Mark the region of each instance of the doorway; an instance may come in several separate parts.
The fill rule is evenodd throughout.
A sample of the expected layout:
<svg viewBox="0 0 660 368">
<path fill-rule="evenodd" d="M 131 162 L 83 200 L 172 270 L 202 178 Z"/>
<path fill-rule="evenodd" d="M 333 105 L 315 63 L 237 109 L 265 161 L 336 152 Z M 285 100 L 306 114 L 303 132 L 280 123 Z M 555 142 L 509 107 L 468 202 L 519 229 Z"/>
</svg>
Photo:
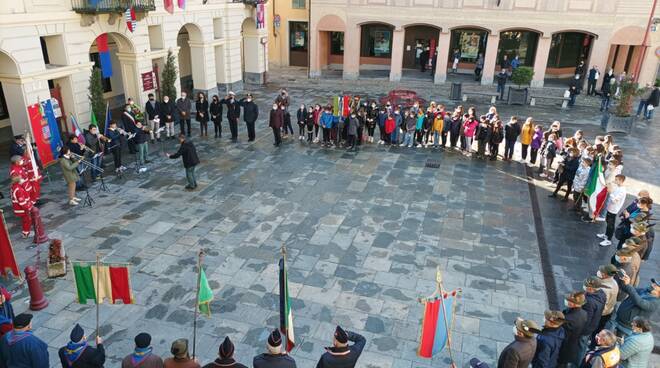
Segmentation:
<svg viewBox="0 0 660 368">
<path fill-rule="evenodd" d="M 308 67 L 308 22 L 303 22 L 289 21 L 289 66 L 295 66 Z"/>
<path fill-rule="evenodd" d="M 411 26 L 405 28 L 404 44 L 403 63 L 402 65 L 404 69 L 421 69 L 422 62 L 425 62 L 426 66 L 429 68 L 436 48 L 439 34 L 439 30 L 436 28 L 428 26 Z"/>
</svg>

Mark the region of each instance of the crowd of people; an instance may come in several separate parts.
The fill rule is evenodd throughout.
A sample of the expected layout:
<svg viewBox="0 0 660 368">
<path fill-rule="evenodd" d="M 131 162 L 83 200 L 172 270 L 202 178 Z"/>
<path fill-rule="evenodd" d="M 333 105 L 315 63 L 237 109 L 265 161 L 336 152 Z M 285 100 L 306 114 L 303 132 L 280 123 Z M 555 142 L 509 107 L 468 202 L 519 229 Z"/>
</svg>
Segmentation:
<svg viewBox="0 0 660 368">
<path fill-rule="evenodd" d="M 4 289 L 0 287 L 0 368 L 42 368 L 49 367 L 48 345 L 32 332 L 32 315 L 25 313 L 14 316 L 10 301 L 12 296 Z M 121 368 L 202 368 L 201 364 L 195 356 L 191 356 L 189 340 L 182 337 L 172 342 L 170 351 L 171 356 L 164 359 L 155 352 L 151 342 L 152 338 L 147 332 L 141 332 L 134 337 L 134 350 L 126 355 L 121 362 Z M 106 363 L 106 352 L 102 338 L 97 335 L 93 347 L 80 324 L 76 324 L 70 332 L 68 343 L 59 349 L 58 354 L 62 368 L 102 368 Z M 344 330 L 341 326 L 337 326 L 332 339 L 332 346 L 326 347 L 326 351 L 319 359 L 316 368 L 351 368 L 355 366 L 366 344 L 366 339 L 361 335 L 354 332 Z M 296 368 L 296 361 L 285 349 L 287 344 L 279 330 L 275 329 L 269 334 L 264 352 L 254 356 L 252 364 L 252 368 Z M 234 359 L 235 346 L 227 335 L 219 346 L 217 359 L 203 366 L 203 368 L 223 367 L 228 368 L 248 368 Z"/>
</svg>

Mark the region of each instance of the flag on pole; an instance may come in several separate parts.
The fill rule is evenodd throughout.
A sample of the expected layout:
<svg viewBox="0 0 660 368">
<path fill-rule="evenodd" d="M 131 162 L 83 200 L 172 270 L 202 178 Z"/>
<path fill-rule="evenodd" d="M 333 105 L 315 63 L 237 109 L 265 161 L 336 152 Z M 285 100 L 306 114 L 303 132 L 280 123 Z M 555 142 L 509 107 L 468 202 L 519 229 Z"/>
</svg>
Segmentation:
<svg viewBox="0 0 660 368">
<path fill-rule="evenodd" d="M 109 102 L 106 107 L 106 113 L 104 125 L 104 135 L 107 136 L 108 134 L 109 125 L 112 118 L 111 117 L 111 112 L 109 108 Z"/>
<path fill-rule="evenodd" d="M 598 217 L 605 203 L 607 196 L 607 188 L 605 184 L 604 171 L 600 158 L 597 158 L 594 165 L 592 166 L 587 184 L 584 189 L 584 193 L 589 199 L 588 203 L 591 217 L 594 218 Z"/>
<path fill-rule="evenodd" d="M 112 266 L 104 264 L 98 266 L 95 264 L 78 263 L 73 264 L 74 277 L 77 294 L 77 299 L 80 304 L 86 304 L 88 299 L 94 300 L 97 304 L 101 304 L 105 298 L 110 300 L 111 304 L 115 304 L 120 300 L 125 304 L 132 304 L 134 301 L 133 294 L 130 287 L 130 280 L 127 266 Z"/>
<path fill-rule="evenodd" d="M 451 329 L 453 322 L 453 304 L 456 297 L 457 291 L 455 290 L 449 293 L 444 293 L 441 298 L 439 295 L 436 299 L 424 301 L 425 307 L 424 314 L 422 322 L 420 344 L 418 350 L 418 356 L 425 358 L 431 358 L 436 354 L 443 350 L 448 340 L 449 334 L 446 325 Z M 443 313 L 441 308 L 444 304 L 445 313 Z M 445 315 L 447 319 L 445 322 Z"/>
<path fill-rule="evenodd" d="M 164 0 L 164 7 L 167 12 L 171 14 L 173 14 L 174 10 L 174 7 L 173 0 Z"/>
<path fill-rule="evenodd" d="M 71 120 L 72 124 L 72 130 L 78 139 L 79 144 L 85 144 L 85 140 L 83 132 L 74 116 L 70 115 Z M 95 115 L 91 109 L 91 125 L 97 125 Z"/>
<path fill-rule="evenodd" d="M 2 219 L 1 223 L 2 229 L 0 229 L 0 273 L 3 277 L 7 277 L 10 271 L 15 277 L 20 277 L 20 273 L 15 257 L 10 239 L 8 233 L 7 228 L 4 217 L 4 213 L 0 210 L 0 216 Z"/>
<path fill-rule="evenodd" d="M 295 345 L 295 340 L 293 324 L 293 318 L 288 288 L 288 276 L 287 274 L 285 258 L 283 256 L 279 262 L 279 284 L 280 290 L 279 289 L 280 298 L 280 331 L 286 338 L 286 350 L 291 351 Z"/>
<path fill-rule="evenodd" d="M 42 103 L 36 103 L 27 107 L 32 132 L 39 156 L 45 168 L 55 161 L 60 147 L 62 143 L 59 131 L 52 107 L 50 98 Z"/>
<path fill-rule="evenodd" d="M 136 30 L 137 24 L 135 11 L 133 7 L 131 7 L 126 9 L 125 14 L 125 18 L 127 25 L 127 27 L 130 32 L 134 32 Z"/>
<path fill-rule="evenodd" d="M 31 169 L 33 174 L 38 178 L 39 176 L 39 171 L 38 166 L 36 162 L 35 155 L 33 151 L 32 144 L 32 139 L 28 133 L 25 137 L 26 139 L 26 153 L 27 153 L 30 164 Z"/>
<path fill-rule="evenodd" d="M 99 56 L 99 60 L 101 65 L 102 77 L 107 78 L 111 77 L 113 75 L 112 70 L 112 66 L 108 43 L 108 33 L 104 33 L 99 35 L 96 39 L 96 43 Z"/>
<path fill-rule="evenodd" d="M 178 7 L 181 9 L 185 9 L 186 1 L 187 0 L 178 0 Z"/>
<path fill-rule="evenodd" d="M 204 314 L 210 317 L 210 303 L 213 299 L 213 294 L 211 288 L 209 284 L 203 268 L 200 268 L 200 276 L 199 295 L 198 299 L 199 311 Z"/>
</svg>

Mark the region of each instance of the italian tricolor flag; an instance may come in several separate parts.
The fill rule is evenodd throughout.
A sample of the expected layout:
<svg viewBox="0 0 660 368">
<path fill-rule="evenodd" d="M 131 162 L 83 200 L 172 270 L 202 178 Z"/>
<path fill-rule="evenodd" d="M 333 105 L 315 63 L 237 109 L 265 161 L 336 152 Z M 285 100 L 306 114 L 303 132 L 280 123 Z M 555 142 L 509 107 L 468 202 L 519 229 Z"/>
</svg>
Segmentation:
<svg viewBox="0 0 660 368">
<path fill-rule="evenodd" d="M 604 206 L 607 196 L 607 189 L 604 177 L 604 170 L 600 158 L 597 158 L 591 170 L 587 184 L 584 189 L 584 193 L 589 199 L 589 205 L 590 215 L 592 218 L 596 218 Z"/>
<path fill-rule="evenodd" d="M 213 299 L 213 293 L 203 268 L 200 268 L 199 283 L 199 292 L 198 301 L 199 311 L 205 315 L 210 316 L 210 304 Z"/>
<path fill-rule="evenodd" d="M 288 279 L 286 267 L 286 262 L 284 257 L 282 257 L 279 262 L 279 275 L 280 297 L 280 331 L 286 338 L 286 350 L 291 351 L 295 345 L 294 331 L 293 326 L 293 318 L 288 288 Z"/>
<path fill-rule="evenodd" d="M 132 304 L 134 300 L 130 286 L 129 272 L 127 266 L 115 266 L 78 263 L 73 263 L 74 276 L 78 302 L 85 305 L 89 299 L 93 300 L 97 303 L 103 303 L 104 299 L 108 298 L 113 305 L 121 300 L 123 304 Z"/>
</svg>

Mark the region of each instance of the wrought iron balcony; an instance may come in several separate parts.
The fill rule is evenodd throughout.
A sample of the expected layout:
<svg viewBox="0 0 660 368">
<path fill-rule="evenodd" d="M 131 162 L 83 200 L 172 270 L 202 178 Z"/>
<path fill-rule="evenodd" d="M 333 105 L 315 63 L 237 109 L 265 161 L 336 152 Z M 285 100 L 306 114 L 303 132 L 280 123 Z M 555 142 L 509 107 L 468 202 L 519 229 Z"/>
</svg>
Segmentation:
<svg viewBox="0 0 660 368">
<path fill-rule="evenodd" d="M 83 14 L 122 13 L 127 9 L 132 7 L 137 12 L 147 12 L 156 10 L 155 0 L 72 0 L 72 7 L 75 12 Z"/>
<path fill-rule="evenodd" d="M 255 6 L 258 4 L 262 3 L 265 4 L 269 1 L 267 0 L 232 0 L 233 3 L 242 3 L 246 5 Z"/>
</svg>

